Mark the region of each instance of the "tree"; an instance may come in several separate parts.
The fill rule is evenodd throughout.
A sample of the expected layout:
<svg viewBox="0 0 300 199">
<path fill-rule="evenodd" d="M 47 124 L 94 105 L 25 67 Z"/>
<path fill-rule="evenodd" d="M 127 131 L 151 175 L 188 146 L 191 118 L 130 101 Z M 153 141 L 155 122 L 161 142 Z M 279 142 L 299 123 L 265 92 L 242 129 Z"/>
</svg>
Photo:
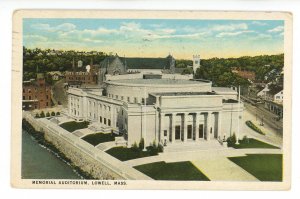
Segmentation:
<svg viewBox="0 0 300 199">
<path fill-rule="evenodd" d="M 46 117 L 45 116 L 45 115 L 44 111 L 41 111 L 40 116 L 42 118 Z"/>
<path fill-rule="evenodd" d="M 143 150 L 144 148 L 144 138 L 141 138 L 139 144 L 139 149 Z"/>
</svg>

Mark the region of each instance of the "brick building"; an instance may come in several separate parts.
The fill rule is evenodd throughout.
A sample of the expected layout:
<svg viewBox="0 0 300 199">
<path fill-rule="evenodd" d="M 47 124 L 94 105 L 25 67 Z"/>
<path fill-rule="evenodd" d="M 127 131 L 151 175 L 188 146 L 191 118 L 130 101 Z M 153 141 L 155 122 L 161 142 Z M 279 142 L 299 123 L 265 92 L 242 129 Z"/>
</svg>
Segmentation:
<svg viewBox="0 0 300 199">
<path fill-rule="evenodd" d="M 72 85 L 73 84 L 97 84 L 97 73 L 94 71 L 87 72 L 85 71 L 67 71 L 65 77 L 66 77 L 66 81 L 67 83 Z"/>
<path fill-rule="evenodd" d="M 22 103 L 22 109 L 25 110 L 30 110 L 47 108 L 51 107 L 51 86 L 47 85 L 43 74 L 39 73 L 37 75 L 37 79 L 35 80 L 33 79 L 29 81 L 23 81 Z"/>
<path fill-rule="evenodd" d="M 70 85 L 77 85 L 86 84 L 93 85 L 97 84 L 98 80 L 98 74 L 97 72 L 99 67 L 97 66 L 99 65 L 93 65 L 93 63 L 91 59 L 91 64 L 86 66 L 87 67 L 82 67 L 82 63 L 80 60 L 77 67 L 75 67 L 74 60 L 73 61 L 73 70 L 71 71 L 66 71 L 65 76 L 66 82 Z"/>
</svg>

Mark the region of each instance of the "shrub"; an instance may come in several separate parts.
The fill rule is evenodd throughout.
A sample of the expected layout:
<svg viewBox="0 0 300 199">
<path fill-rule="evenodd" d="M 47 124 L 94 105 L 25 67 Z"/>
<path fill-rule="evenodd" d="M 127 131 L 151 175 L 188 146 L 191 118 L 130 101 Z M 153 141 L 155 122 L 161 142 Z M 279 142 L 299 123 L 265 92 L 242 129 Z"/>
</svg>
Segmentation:
<svg viewBox="0 0 300 199">
<path fill-rule="evenodd" d="M 38 113 L 36 113 L 35 117 L 38 118 L 40 117 Z"/>
<path fill-rule="evenodd" d="M 143 150 L 144 148 L 144 138 L 141 138 L 139 144 L 139 149 Z"/>
<path fill-rule="evenodd" d="M 227 146 L 229 147 L 233 147 L 235 144 L 237 140 L 236 137 L 235 133 L 233 133 L 233 135 L 227 138 Z"/>
<path fill-rule="evenodd" d="M 157 149 L 158 149 L 158 153 L 163 152 L 163 146 L 160 144 L 158 144 Z"/>
<path fill-rule="evenodd" d="M 139 151 L 139 149 L 136 142 L 134 142 L 134 144 L 132 146 L 132 150 L 137 151 Z"/>
<path fill-rule="evenodd" d="M 259 128 L 249 120 L 247 122 L 246 120 L 246 125 L 253 130 L 260 134 L 265 135 L 265 133 Z"/>
<path fill-rule="evenodd" d="M 48 111 L 46 114 L 46 117 L 50 117 L 50 113 Z"/>
<path fill-rule="evenodd" d="M 51 113 L 51 116 L 55 116 L 55 112 L 53 110 Z"/>
<path fill-rule="evenodd" d="M 56 112 L 56 115 L 59 116 L 60 114 L 60 112 Z"/>
<path fill-rule="evenodd" d="M 244 143 L 248 143 L 249 145 L 250 139 L 245 135 L 242 140 Z"/>
<path fill-rule="evenodd" d="M 41 110 L 40 117 L 43 118 L 45 117 L 45 113 L 42 111 Z"/>
</svg>

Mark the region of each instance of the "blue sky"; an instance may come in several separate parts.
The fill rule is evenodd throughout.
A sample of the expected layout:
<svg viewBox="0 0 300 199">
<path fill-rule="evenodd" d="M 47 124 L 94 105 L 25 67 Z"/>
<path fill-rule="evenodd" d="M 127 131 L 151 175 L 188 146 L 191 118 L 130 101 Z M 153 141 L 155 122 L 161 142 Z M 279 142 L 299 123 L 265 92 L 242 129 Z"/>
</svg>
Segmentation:
<svg viewBox="0 0 300 199">
<path fill-rule="evenodd" d="M 117 53 L 122 56 L 133 57 L 166 57 L 169 53 L 178 59 L 182 58 L 189 59 L 195 54 L 200 54 L 203 58 L 218 57 L 228 57 L 251 56 L 265 54 L 276 54 L 283 53 L 284 48 L 283 43 L 284 21 L 280 20 L 204 20 L 174 19 L 38 19 L 24 19 L 23 24 L 23 45 L 29 48 L 55 49 L 87 51 L 92 50 Z"/>
</svg>

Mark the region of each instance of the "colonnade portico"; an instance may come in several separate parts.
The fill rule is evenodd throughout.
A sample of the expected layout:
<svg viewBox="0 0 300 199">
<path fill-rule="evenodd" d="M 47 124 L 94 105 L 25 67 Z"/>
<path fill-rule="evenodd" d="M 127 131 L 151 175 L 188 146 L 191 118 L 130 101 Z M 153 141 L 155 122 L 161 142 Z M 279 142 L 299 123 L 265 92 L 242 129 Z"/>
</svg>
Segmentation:
<svg viewBox="0 0 300 199">
<path fill-rule="evenodd" d="M 210 111 L 208 112 L 190 112 L 168 113 L 160 113 L 160 133 L 159 138 L 161 143 L 165 145 L 169 143 L 184 142 L 194 141 L 195 142 L 203 140 L 207 140 L 216 139 L 220 136 L 221 122 L 221 112 L 216 112 Z"/>
</svg>

